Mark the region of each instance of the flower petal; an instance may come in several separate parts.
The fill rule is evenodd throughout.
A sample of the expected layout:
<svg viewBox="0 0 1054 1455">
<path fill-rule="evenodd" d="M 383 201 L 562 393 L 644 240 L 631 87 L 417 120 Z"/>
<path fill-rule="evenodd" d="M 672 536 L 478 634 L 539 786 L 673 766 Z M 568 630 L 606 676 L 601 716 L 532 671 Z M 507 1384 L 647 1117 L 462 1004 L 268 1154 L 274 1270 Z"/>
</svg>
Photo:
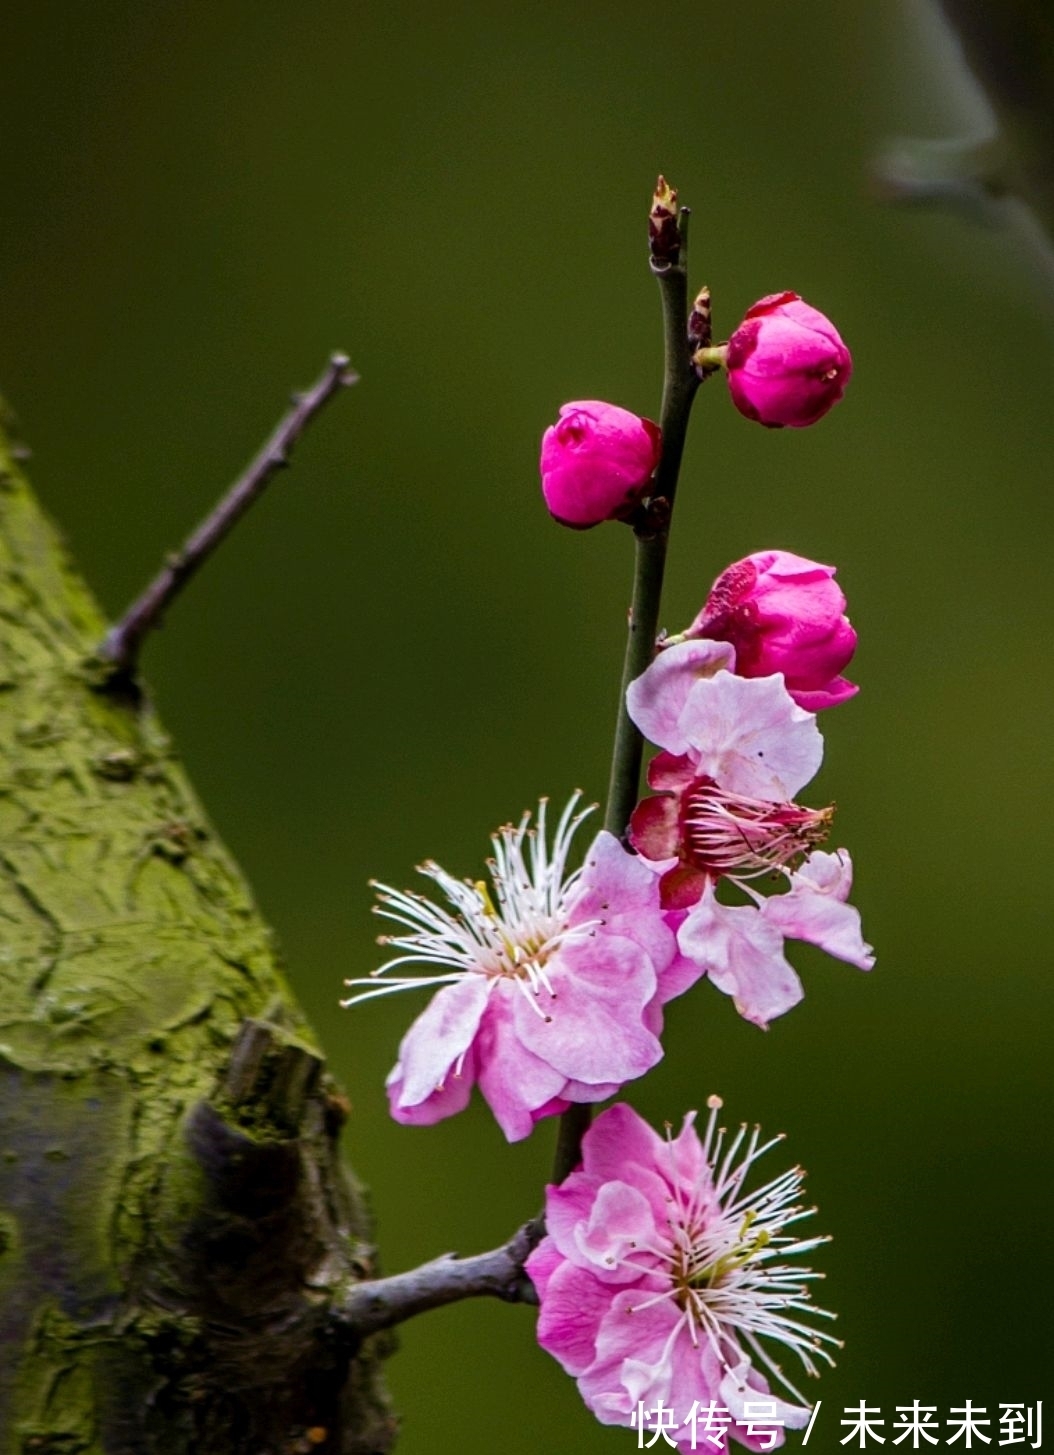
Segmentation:
<svg viewBox="0 0 1054 1455">
<path fill-rule="evenodd" d="M 662 1058 L 661 1044 L 643 1024 L 643 1011 L 655 994 L 657 979 L 651 960 L 640 946 L 627 938 L 606 934 L 567 943 L 545 969 L 550 973 L 553 994 L 540 989 L 535 1004 L 545 1013 L 541 1016 L 523 994 L 516 994 L 512 1005 L 516 1035 L 521 1044 L 569 1079 L 589 1083 L 621 1083 L 639 1077 Z"/>
<path fill-rule="evenodd" d="M 432 1125 L 465 1109 L 476 1081 L 476 1068 L 474 1050 L 471 1046 L 458 1069 L 449 1071 L 443 1083 L 422 1101 L 412 1104 L 407 1102 L 404 1095 L 402 1066 L 398 1062 L 387 1078 L 386 1085 L 391 1116 L 399 1124 L 413 1126 Z"/>
<path fill-rule="evenodd" d="M 829 681 L 822 690 L 806 690 L 794 687 L 792 694 L 800 706 L 812 713 L 837 705 L 855 696 L 859 691 L 859 687 L 840 675 Z"/>
<path fill-rule="evenodd" d="M 471 975 L 437 991 L 427 1007 L 416 1019 L 402 1040 L 397 1065 L 389 1077 L 389 1091 L 394 1084 L 398 1072 L 398 1094 L 393 1106 L 403 1110 L 422 1103 L 444 1084 L 451 1069 L 472 1043 L 487 1005 L 488 993 L 487 981 L 481 976 Z"/>
<path fill-rule="evenodd" d="M 601 920 L 604 935 L 625 937 L 636 942 L 650 958 L 657 976 L 671 963 L 677 952 L 676 941 L 661 912 L 656 872 L 639 855 L 628 852 L 612 834 L 602 831 L 590 846 L 569 915 L 573 924 L 594 919 Z"/>
<path fill-rule="evenodd" d="M 675 644 L 660 651 L 646 671 L 629 685 L 626 701 L 629 714 L 639 729 L 652 743 L 673 753 L 683 753 L 688 745 L 679 725 L 680 716 L 688 696 L 697 681 L 723 669 L 734 669 L 735 650 L 728 644 L 703 639 Z"/>
<path fill-rule="evenodd" d="M 680 1314 L 672 1298 L 649 1304 L 648 1289 L 624 1288 L 615 1294 L 597 1330 L 595 1362 L 579 1377 L 578 1387 L 587 1405 L 602 1423 L 627 1425 L 644 1387 L 669 1406 L 673 1372 L 670 1346 L 672 1334 L 675 1348 L 682 1340 L 674 1333 L 680 1321 Z M 631 1388 L 627 1387 L 624 1372 L 629 1360 L 633 1361 Z"/>
<path fill-rule="evenodd" d="M 780 1426 L 792 1429 L 803 1429 L 808 1423 L 811 1412 L 810 1408 L 792 1404 L 771 1393 L 767 1381 L 751 1364 L 744 1354 L 740 1363 L 728 1369 L 721 1381 L 719 1395 L 721 1402 L 729 1411 L 735 1423 L 744 1427 L 751 1422 L 751 1413 L 756 1426 Z M 745 1430 L 736 1436 L 748 1448 L 761 1451 L 774 1447 L 768 1434 L 746 1436 Z"/>
<path fill-rule="evenodd" d="M 654 862 L 676 857 L 680 846 L 678 800 L 669 794 L 659 794 L 644 798 L 636 806 L 631 816 L 628 833 L 630 841 L 639 854 Z"/>
<path fill-rule="evenodd" d="M 860 912 L 846 902 L 852 885 L 852 863 L 846 850 L 840 850 L 834 854 L 816 850 L 789 878 L 791 886 L 787 893 L 768 897 L 760 910 L 764 918 L 784 935 L 817 945 L 829 954 L 865 970 L 871 969 L 875 963 L 872 947 L 862 940 Z"/>
<path fill-rule="evenodd" d="M 639 1246 L 653 1242 L 655 1231 L 654 1215 L 647 1198 L 637 1189 L 617 1180 L 604 1183 L 598 1190 L 587 1219 L 579 1222 L 575 1229 L 575 1243 L 581 1257 L 594 1268 L 599 1277 L 614 1273 L 622 1283 L 639 1276 L 626 1269 L 624 1260 Z"/>
<path fill-rule="evenodd" d="M 610 1307 L 611 1288 L 598 1282 L 594 1275 L 561 1260 L 554 1272 L 547 1271 L 551 1254 L 546 1251 L 548 1238 L 527 1259 L 526 1270 L 538 1288 L 542 1304 L 537 1326 L 537 1337 L 540 1345 L 556 1358 L 572 1377 L 582 1373 L 594 1362 L 596 1331 L 603 1316 Z"/>
<path fill-rule="evenodd" d="M 505 982 L 493 997 L 476 1042 L 479 1087 L 507 1140 L 511 1142 L 522 1140 L 533 1130 L 536 1110 L 561 1096 L 565 1080 L 561 1073 L 525 1046 L 516 1029 L 515 1004 L 521 996 Z"/>
<path fill-rule="evenodd" d="M 727 790 L 771 801 L 790 800 L 814 775 L 822 762 L 823 744 L 814 716 L 796 705 L 787 692 L 781 674 L 748 680 L 723 671 L 711 679 L 697 682 L 689 694 L 679 720 L 680 729 L 698 759 L 698 776 L 709 776 Z"/>
<path fill-rule="evenodd" d="M 727 907 L 718 902 L 711 886 L 685 920 L 677 936 L 683 953 L 700 964 L 720 990 L 732 996 L 737 1010 L 743 1017 L 764 1028 L 774 1018 L 784 1013 L 801 999 L 803 993 L 798 976 L 783 955 L 783 935 L 753 906 Z"/>
</svg>

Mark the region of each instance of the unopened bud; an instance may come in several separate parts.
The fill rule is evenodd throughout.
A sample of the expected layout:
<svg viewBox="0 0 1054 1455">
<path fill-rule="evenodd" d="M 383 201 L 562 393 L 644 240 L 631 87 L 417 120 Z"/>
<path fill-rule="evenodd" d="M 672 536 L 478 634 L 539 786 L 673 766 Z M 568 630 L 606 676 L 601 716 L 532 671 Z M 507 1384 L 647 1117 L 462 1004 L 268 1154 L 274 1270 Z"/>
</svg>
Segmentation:
<svg viewBox="0 0 1054 1455">
<path fill-rule="evenodd" d="M 846 599 L 834 579 L 836 569 L 782 550 L 758 552 L 728 567 L 714 583 L 704 607 L 683 637 L 731 643 L 735 650 L 735 672 L 744 677 L 760 677 L 782 672 L 787 690 L 799 705 L 813 712 L 841 703 L 859 689 L 840 675 L 854 654 L 858 636 L 845 614 Z"/>
<path fill-rule="evenodd" d="M 726 367 L 732 400 L 742 414 L 771 428 L 808 426 L 816 422 L 842 397 L 853 368 L 850 353 L 831 321 L 792 292 L 770 295 L 753 305 L 727 343 Z"/>
<path fill-rule="evenodd" d="M 661 432 L 658 425 L 627 410 L 602 401 L 577 401 L 562 406 L 558 420 L 543 436 L 540 464 L 544 499 L 551 514 L 561 523 L 581 530 L 607 520 L 631 516 L 647 491 L 661 452 Z"/>
</svg>

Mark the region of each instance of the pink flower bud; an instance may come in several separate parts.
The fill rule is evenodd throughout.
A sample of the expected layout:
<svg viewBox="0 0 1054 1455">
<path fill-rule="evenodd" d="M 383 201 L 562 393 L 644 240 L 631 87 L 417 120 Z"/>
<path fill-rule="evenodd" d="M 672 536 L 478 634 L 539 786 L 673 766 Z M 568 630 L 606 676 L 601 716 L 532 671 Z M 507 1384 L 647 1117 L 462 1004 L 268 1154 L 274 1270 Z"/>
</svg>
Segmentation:
<svg viewBox="0 0 1054 1455">
<path fill-rule="evenodd" d="M 737 674 L 748 678 L 783 673 L 788 694 L 803 708 L 814 712 L 852 697 L 859 689 L 840 675 L 855 651 L 857 635 L 844 613 L 845 597 L 833 579 L 836 569 L 781 550 L 758 552 L 728 567 L 716 581 L 703 608 L 684 636 L 688 637 L 728 642 L 735 648 Z"/>
<path fill-rule="evenodd" d="M 604 521 L 630 515 L 646 491 L 661 453 L 661 431 L 655 423 L 607 402 L 586 400 L 563 405 L 558 422 L 546 430 L 543 437 L 540 464 L 543 494 L 550 513 L 561 523 L 581 530 Z"/>
<path fill-rule="evenodd" d="M 852 371 L 851 355 L 831 321 L 792 291 L 768 296 L 753 305 L 729 340 L 725 360 L 732 400 L 742 414 L 768 427 L 803 427 L 815 423 L 841 398 Z"/>
</svg>

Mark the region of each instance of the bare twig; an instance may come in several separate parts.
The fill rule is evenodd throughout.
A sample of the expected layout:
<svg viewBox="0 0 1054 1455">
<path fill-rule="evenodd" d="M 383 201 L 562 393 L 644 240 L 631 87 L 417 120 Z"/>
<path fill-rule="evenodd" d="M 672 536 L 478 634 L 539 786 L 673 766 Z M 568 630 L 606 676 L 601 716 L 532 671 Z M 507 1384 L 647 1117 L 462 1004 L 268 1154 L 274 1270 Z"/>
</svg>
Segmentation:
<svg viewBox="0 0 1054 1455">
<path fill-rule="evenodd" d="M 522 1266 L 542 1232 L 537 1221 L 522 1226 L 504 1246 L 465 1259 L 449 1253 L 407 1272 L 351 1286 L 339 1311 L 340 1323 L 359 1338 L 399 1324 L 420 1313 L 470 1297 L 489 1296 L 511 1302 L 538 1304 L 537 1294 Z"/>
<path fill-rule="evenodd" d="M 654 655 L 671 517 L 692 403 L 700 382 L 691 362 L 692 346 L 688 333 L 687 252 L 689 208 L 676 209 L 676 192 L 660 177 L 655 199 L 671 212 L 659 237 L 662 246 L 656 248 L 656 231 L 652 225 L 650 267 L 660 287 L 664 327 L 664 377 L 661 414 L 662 452 L 653 482 L 651 506 L 633 525 L 636 538 L 635 573 L 616 724 L 604 828 L 617 838 L 623 838 L 638 796 L 644 737 L 628 714 L 626 692 L 629 684 L 644 672 Z M 589 1104 L 572 1104 L 562 1114 L 554 1160 L 553 1183 L 563 1183 L 581 1160 L 581 1142 L 591 1122 L 592 1108 Z M 696 308 L 709 310 L 709 294 L 697 296 Z"/>
<path fill-rule="evenodd" d="M 255 500 L 260 497 L 273 475 L 290 463 L 289 453 L 305 428 L 335 394 L 358 380 L 344 353 L 333 354 L 324 373 L 310 389 L 293 397 L 293 406 L 235 484 L 177 552 L 170 556 L 162 570 L 106 636 L 97 655 L 112 668 L 111 676 L 129 676 L 134 672 L 143 640 L 148 633 L 159 626 L 165 612 L 190 579 Z"/>
</svg>

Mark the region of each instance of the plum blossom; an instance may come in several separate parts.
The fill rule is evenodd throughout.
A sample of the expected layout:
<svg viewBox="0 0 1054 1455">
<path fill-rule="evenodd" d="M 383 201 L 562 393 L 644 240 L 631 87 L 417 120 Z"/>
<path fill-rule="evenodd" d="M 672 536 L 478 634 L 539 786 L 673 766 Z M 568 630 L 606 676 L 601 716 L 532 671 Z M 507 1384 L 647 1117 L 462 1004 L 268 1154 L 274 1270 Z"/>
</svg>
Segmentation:
<svg viewBox="0 0 1054 1455">
<path fill-rule="evenodd" d="M 557 423 L 544 431 L 540 461 L 543 496 L 550 512 L 559 523 L 583 530 L 609 519 L 620 519 L 631 514 L 647 490 L 661 454 L 661 431 L 658 425 L 621 407 L 601 401 L 585 400 L 562 405 Z"/>
<path fill-rule="evenodd" d="M 783 672 L 787 692 L 800 706 L 814 712 L 853 697 L 859 688 L 840 675 L 854 654 L 858 637 L 845 614 L 846 598 L 833 579 L 836 569 L 782 550 L 756 552 L 728 567 L 713 584 L 705 605 L 683 635 L 685 639 L 702 638 L 729 642 L 735 649 L 735 670 L 740 676 L 757 677 Z"/>
<path fill-rule="evenodd" d="M 629 840 L 659 876 L 661 908 L 676 931 L 681 960 L 663 978 L 666 993 L 679 993 L 704 973 L 733 1000 L 741 1016 L 763 1027 L 802 998 L 801 982 L 784 955 L 784 938 L 805 940 L 864 970 L 875 962 L 861 934 L 859 913 L 847 903 L 852 883 L 852 863 L 844 848 L 833 854 L 819 850 L 829 831 L 834 809 L 804 807 L 793 799 L 819 768 L 824 746 L 814 718 L 788 696 L 782 675 L 745 679 L 728 670 L 730 646 L 699 639 L 667 648 L 628 689 L 628 708 L 639 729 L 662 749 L 649 764 L 648 781 L 655 793 L 638 804 L 630 821 Z M 734 886 L 746 903 L 726 904 L 717 898 L 718 885 Z M 754 880 L 782 880 L 784 893 L 761 894 Z"/>
<path fill-rule="evenodd" d="M 491 882 L 456 879 L 432 861 L 420 867 L 448 900 L 449 909 L 421 895 L 378 884 L 377 912 L 401 928 L 380 941 L 400 952 L 366 979 L 346 982 L 362 989 L 342 1004 L 348 1005 L 407 988 L 434 988 L 437 992 L 404 1037 L 387 1084 L 391 1114 L 402 1124 L 429 1125 L 465 1108 L 477 1083 L 508 1141 L 527 1137 L 537 1119 L 565 1110 L 570 1103 L 604 1100 L 661 1060 L 659 981 L 676 957 L 676 940 L 659 913 L 659 891 L 654 873 L 606 832 L 595 837 L 581 868 L 568 873 L 567 861 L 574 834 L 591 809 L 579 811 L 576 793 L 561 815 L 550 847 L 547 841 L 545 800 L 539 806 L 535 828 L 528 814 L 497 832 L 488 864 Z M 426 974 L 391 974 L 404 965 L 426 966 Z"/>
<path fill-rule="evenodd" d="M 809 426 L 819 420 L 842 397 L 852 371 L 851 354 L 831 320 L 791 291 L 766 296 L 751 306 L 726 345 L 725 364 L 732 401 L 743 415 L 770 428 Z"/>
<path fill-rule="evenodd" d="M 786 1231 L 814 1211 L 800 1205 L 803 1174 L 797 1167 L 748 1192 L 744 1184 L 755 1163 L 782 1138 L 762 1142 L 760 1129 L 743 1126 L 728 1140 L 717 1124 L 720 1098 L 710 1097 L 707 1126 L 701 1140 L 689 1112 L 678 1135 L 658 1136 L 630 1107 L 619 1103 L 600 1114 L 582 1140 L 582 1165 L 560 1185 L 546 1188 L 546 1236 L 525 1263 L 540 1297 L 539 1342 L 573 1376 L 588 1407 L 602 1423 L 630 1426 L 638 1409 L 664 1404 L 680 1421 L 670 1436 L 685 1450 L 695 1434 L 686 1417 L 693 1406 L 727 1411 L 727 1434 L 752 1450 L 770 1449 L 783 1438 L 776 1430 L 751 1431 L 748 1404 L 767 1403 L 772 1424 L 799 1429 L 809 1422 L 809 1405 L 781 1369 L 765 1343 L 783 1344 L 798 1357 L 807 1375 L 816 1375 L 840 1341 L 805 1321 L 834 1316 L 810 1303 L 808 1284 L 822 1275 L 785 1261 L 828 1241 Z M 774 1376 L 790 1399 L 771 1393 L 764 1371 Z"/>
</svg>

